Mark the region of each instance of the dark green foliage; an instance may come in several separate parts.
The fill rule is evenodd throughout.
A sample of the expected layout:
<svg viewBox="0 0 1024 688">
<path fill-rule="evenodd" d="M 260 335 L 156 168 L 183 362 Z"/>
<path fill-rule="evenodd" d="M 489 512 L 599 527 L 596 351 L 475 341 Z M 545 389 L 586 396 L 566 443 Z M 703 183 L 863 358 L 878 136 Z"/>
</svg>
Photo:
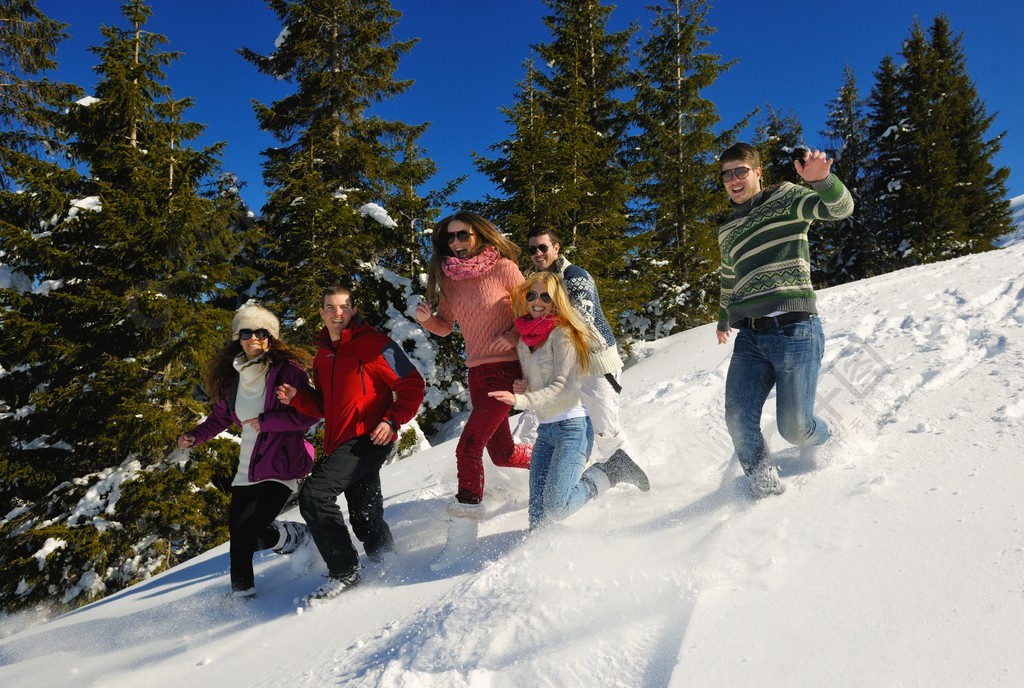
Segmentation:
<svg viewBox="0 0 1024 688">
<path fill-rule="evenodd" d="M 803 183 L 796 171 L 792 158 L 794 148 L 805 147 L 802 124 L 794 113 L 782 114 L 769 104 L 766 107 L 766 113 L 756 128 L 756 139 L 753 144 L 760 154 L 764 173 L 763 182 L 765 186 L 776 184 L 785 181 L 793 183 Z"/>
<path fill-rule="evenodd" d="M 20 176 L 14 167 L 35 166 L 37 174 L 52 168 L 52 163 L 40 162 L 34 156 L 53 158 L 60 156 L 63 147 L 56 124 L 60 108 L 81 94 L 81 90 L 76 86 L 52 81 L 45 77 L 46 71 L 56 67 L 53 57 L 60 42 L 66 38 L 65 25 L 48 18 L 37 9 L 33 0 L 0 0 L 0 115 L 0 191 L 13 191 L 16 177 Z M 2 217 L 4 221 L 15 219 L 5 211 Z"/>
<path fill-rule="evenodd" d="M 371 112 L 371 106 L 404 93 L 411 83 L 393 77 L 400 60 L 416 41 L 395 42 L 391 32 L 400 15 L 386 0 L 303 0 L 299 2 L 267 0 L 285 28 L 276 51 L 265 55 L 246 49 L 239 52 L 261 72 L 293 83 L 296 91 L 270 105 L 254 105 L 261 128 L 272 133 L 282 145 L 264 151 L 264 179 L 271 192 L 263 214 L 269 238 L 261 253 L 263 272 L 261 294 L 286 323 L 305 318 L 295 333 L 295 341 L 311 340 L 320 323 L 309 315 L 325 285 L 342 284 L 358 286 L 365 301 L 373 287 L 371 263 L 410 279 L 420 274 L 420 235 L 437 212 L 431 205 L 441 199 L 421 197 L 416 190 L 434 174 L 435 167 L 417 142 L 427 126 L 385 120 Z M 387 211 L 388 218 L 374 219 L 371 203 Z"/>
<path fill-rule="evenodd" d="M 871 217 L 872 196 L 865 193 L 867 168 L 869 161 L 868 120 L 860 97 L 853 70 L 847 67 L 844 73 L 844 82 L 836 98 L 829 105 L 828 129 L 820 133 L 832 145 L 827 151 L 834 159 L 833 171 L 849 189 L 855 204 L 853 215 L 835 223 L 824 223 L 810 234 L 812 273 L 816 285 L 831 286 L 852 281 L 875 274 L 873 265 L 880 250 L 878 233 L 872 230 Z"/>
<path fill-rule="evenodd" d="M 640 47 L 634 79 L 637 133 L 630 140 L 630 161 L 638 181 L 632 221 L 643 230 L 635 257 L 636 279 L 650 299 L 621 319 L 624 331 L 633 338 L 655 339 L 714 319 L 719 298 L 717 227 L 728 202 L 716 177 L 719 169 L 717 155 L 745 122 L 716 135 L 714 130 L 720 120 L 715 104 L 701 95 L 732 63 L 722 63 L 719 56 L 705 53 L 712 30 L 705 21 L 711 4 L 703 0 L 678 0 L 669 8 L 653 6 L 654 19 L 648 38 Z"/>
<path fill-rule="evenodd" d="M 40 162 L 10 167 L 16 185 L 34 194 L 9 194 L 1 198 L 18 221 L 3 223 L 4 262 L 25 279 L 0 292 L 5 317 L 0 332 L 0 363 L 7 372 L 0 384 L 8 408 L 0 425 L 0 513 L 19 506 L 63 531 L 21 534 L 29 549 L 47 536 L 70 542 L 46 567 L 47 589 L 58 598 L 78 584 L 73 575 L 94 565 L 99 579 L 90 589 L 111 590 L 122 585 L 117 562 L 129 545 L 141 547 L 134 555 L 151 559 L 149 534 L 168 539 L 192 507 L 172 508 L 204 485 L 145 470 L 163 460 L 177 437 L 206 409 L 194 399 L 201 366 L 222 341 L 230 315 L 215 304 L 235 301 L 225 283 L 245 280 L 245 270 L 231 264 L 249 238 L 237 230 L 244 209 L 215 185 L 219 146 L 196 151 L 187 145 L 203 128 L 182 119 L 190 100 L 173 98 L 161 69 L 176 57 L 160 49 L 167 39 L 142 29 L 150 10 L 137 0 L 122 6 L 129 28 L 103 27 L 104 43 L 92 50 L 99 56 L 96 101 L 64 105 L 67 114 L 54 117 L 54 131 L 63 131 L 76 168 L 42 170 Z M 122 489 L 114 516 L 121 527 L 108 531 L 85 523 L 60 523 L 60 513 L 74 513 L 82 491 L 104 481 L 113 469 L 139 476 Z M 224 533 L 200 527 L 174 547 L 191 555 L 216 542 Z M 24 555 L 5 548 L 0 560 L 5 591 L 14 583 L 7 575 Z M 222 519 L 220 504 L 205 504 L 202 518 Z M 4 522 L 4 535 L 15 533 L 13 522 Z M 74 488 L 52 488 L 70 482 Z"/>
<path fill-rule="evenodd" d="M 995 168 L 991 159 L 1000 147 L 1001 134 L 985 138 L 995 116 L 988 114 L 967 71 L 961 36 L 953 34 L 947 17 L 939 14 L 926 35 L 916 21 L 901 51 L 905 64 L 897 69 L 892 58 L 883 59 L 872 94 L 871 135 L 876 145 L 876 157 L 870 177 L 872 190 L 878 194 L 873 219 L 882 230 L 883 254 L 891 257 L 881 268 L 891 269 L 940 260 L 991 249 L 993 240 L 1009 231 L 1010 219 L 1005 184 L 1009 170 Z"/>
<path fill-rule="evenodd" d="M 136 460 L 61 484 L 30 506 L 0 524 L 0 533 L 5 541 L 4 554 L 0 559 L 0 596 L 8 612 L 45 602 L 57 602 L 57 609 L 68 609 L 113 592 L 188 559 L 225 540 L 227 494 L 212 487 L 218 473 L 227 472 L 231 456 L 237 456 L 237 446 L 221 439 L 201 448 L 196 460 L 170 464 L 157 464 L 143 470 Z"/>
<path fill-rule="evenodd" d="M 555 228 L 562 240 L 562 250 L 570 261 L 580 264 L 596 278 L 605 310 L 618 315 L 635 298 L 634 233 L 628 220 L 628 202 L 633 193 L 633 182 L 624 159 L 625 134 L 631 120 L 630 107 L 619 96 L 629 85 L 628 44 L 634 29 L 612 34 L 605 30 L 612 8 L 594 0 L 583 2 L 545 0 L 551 13 L 543 19 L 551 34 L 551 41 L 534 47 L 539 59 L 526 62 L 527 74 L 516 96 L 516 105 L 506 111 L 509 122 L 518 129 L 514 137 L 492 147 L 499 156 L 494 160 L 477 158 L 477 166 L 505 193 L 504 199 L 492 199 L 480 209 L 510 234 L 522 246 L 527 232 L 538 222 Z"/>
</svg>

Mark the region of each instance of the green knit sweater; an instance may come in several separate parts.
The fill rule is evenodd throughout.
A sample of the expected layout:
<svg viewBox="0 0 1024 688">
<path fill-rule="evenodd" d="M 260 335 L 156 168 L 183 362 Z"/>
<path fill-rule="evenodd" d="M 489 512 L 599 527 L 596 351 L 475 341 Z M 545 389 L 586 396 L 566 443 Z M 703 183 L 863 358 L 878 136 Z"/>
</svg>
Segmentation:
<svg viewBox="0 0 1024 688">
<path fill-rule="evenodd" d="M 760 317 L 778 311 L 788 311 L 816 313 L 816 298 L 811 281 L 809 247 L 807 233 L 812 220 L 836 221 L 849 216 L 853 209 L 853 201 L 849 192 L 836 176 L 831 175 L 823 181 L 813 183 L 810 189 L 787 182 L 766 188 L 741 207 L 734 204 L 736 212 L 732 220 L 720 228 L 718 235 L 721 257 L 721 292 L 718 329 L 725 332 L 731 324 L 748 317 Z"/>
</svg>

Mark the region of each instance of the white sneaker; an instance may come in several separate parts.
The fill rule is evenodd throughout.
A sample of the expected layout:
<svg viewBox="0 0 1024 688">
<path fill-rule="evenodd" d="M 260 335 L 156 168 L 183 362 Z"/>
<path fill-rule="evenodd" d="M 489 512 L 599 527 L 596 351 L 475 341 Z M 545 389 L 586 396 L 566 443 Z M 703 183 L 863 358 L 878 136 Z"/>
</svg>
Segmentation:
<svg viewBox="0 0 1024 688">
<path fill-rule="evenodd" d="M 232 598 L 239 600 L 249 600 L 255 597 L 257 593 L 255 587 L 250 587 L 250 588 L 238 590 L 233 590 L 231 594 Z"/>
</svg>

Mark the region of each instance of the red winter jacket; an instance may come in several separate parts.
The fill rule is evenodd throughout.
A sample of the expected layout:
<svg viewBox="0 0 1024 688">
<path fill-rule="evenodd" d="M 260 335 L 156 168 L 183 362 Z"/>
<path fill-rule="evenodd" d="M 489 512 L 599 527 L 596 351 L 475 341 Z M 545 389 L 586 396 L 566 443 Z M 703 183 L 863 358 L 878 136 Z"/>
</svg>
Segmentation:
<svg viewBox="0 0 1024 688">
<path fill-rule="evenodd" d="M 390 421 L 396 430 L 391 441 L 397 438 L 397 428 L 415 417 L 423 400 L 425 388 L 424 380 L 399 345 L 357 316 L 350 327 L 343 331 L 340 341 L 333 342 L 326 327 L 316 337 L 317 351 L 313 366 L 314 392 L 299 389 L 291 403 L 300 413 L 325 418 L 323 451 L 328 455 L 342 444 L 359 436 L 372 432 L 381 421 Z"/>
</svg>

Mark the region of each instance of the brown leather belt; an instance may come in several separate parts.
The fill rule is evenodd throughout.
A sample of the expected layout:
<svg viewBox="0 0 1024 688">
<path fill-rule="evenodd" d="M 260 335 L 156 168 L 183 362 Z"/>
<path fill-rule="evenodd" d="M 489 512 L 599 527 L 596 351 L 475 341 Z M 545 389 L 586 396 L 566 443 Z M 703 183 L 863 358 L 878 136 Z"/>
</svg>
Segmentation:
<svg viewBox="0 0 1024 688">
<path fill-rule="evenodd" d="M 733 326 L 742 329 L 749 329 L 757 331 L 773 329 L 792 324 L 809 320 L 812 314 L 805 312 L 789 312 L 777 316 L 756 318 L 747 318 L 740 320 Z"/>
</svg>

